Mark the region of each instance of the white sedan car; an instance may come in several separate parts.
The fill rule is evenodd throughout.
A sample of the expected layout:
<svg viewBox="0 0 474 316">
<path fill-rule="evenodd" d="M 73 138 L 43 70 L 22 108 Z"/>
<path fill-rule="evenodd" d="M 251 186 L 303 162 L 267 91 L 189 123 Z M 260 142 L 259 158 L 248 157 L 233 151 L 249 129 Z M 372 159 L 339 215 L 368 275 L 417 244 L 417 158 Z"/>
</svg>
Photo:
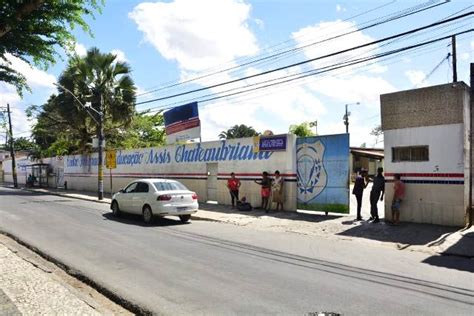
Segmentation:
<svg viewBox="0 0 474 316">
<path fill-rule="evenodd" d="M 177 181 L 164 179 L 140 179 L 132 182 L 113 196 L 110 208 L 115 216 L 120 216 L 121 212 L 142 215 L 144 223 L 152 223 L 154 216 L 178 216 L 182 222 L 188 222 L 192 214 L 198 210 L 198 197 L 196 193 L 188 190 L 184 185 Z"/>
</svg>

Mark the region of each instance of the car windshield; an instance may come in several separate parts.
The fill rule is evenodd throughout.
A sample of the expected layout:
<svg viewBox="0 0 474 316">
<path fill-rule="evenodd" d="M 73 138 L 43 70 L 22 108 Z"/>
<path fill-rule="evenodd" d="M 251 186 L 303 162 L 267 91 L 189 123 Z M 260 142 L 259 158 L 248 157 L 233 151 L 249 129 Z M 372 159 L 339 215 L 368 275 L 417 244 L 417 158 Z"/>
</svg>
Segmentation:
<svg viewBox="0 0 474 316">
<path fill-rule="evenodd" d="M 184 185 L 178 182 L 154 182 L 154 184 L 157 190 L 160 191 L 164 191 L 183 190 L 188 190 Z"/>
</svg>

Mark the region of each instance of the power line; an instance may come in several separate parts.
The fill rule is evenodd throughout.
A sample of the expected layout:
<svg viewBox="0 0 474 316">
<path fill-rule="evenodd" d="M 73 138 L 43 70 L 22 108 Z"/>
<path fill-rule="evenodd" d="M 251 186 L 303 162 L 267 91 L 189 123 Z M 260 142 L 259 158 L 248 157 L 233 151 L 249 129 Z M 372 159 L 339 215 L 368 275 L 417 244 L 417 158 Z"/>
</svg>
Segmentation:
<svg viewBox="0 0 474 316">
<path fill-rule="evenodd" d="M 443 57 L 443 59 L 431 70 L 429 74 L 424 77 L 422 81 L 415 85 L 415 87 L 419 87 L 435 72 L 445 61 L 449 60 L 451 53 L 448 53 L 447 56 Z"/>
<path fill-rule="evenodd" d="M 137 96 L 141 96 L 188 83 L 233 70 L 264 61 L 275 58 L 279 58 L 287 54 L 298 52 L 306 48 L 342 37 L 377 26 L 403 18 L 415 14 L 443 5 L 449 2 L 449 0 L 445 0 L 444 2 L 435 4 L 438 1 L 429 1 L 426 3 L 409 8 L 381 18 L 366 22 L 369 23 L 373 21 L 382 20 L 381 22 L 376 22 L 348 32 L 340 34 L 321 40 L 280 52 L 275 53 L 270 55 L 246 62 L 242 64 L 226 68 L 212 73 L 199 76 L 163 87 L 142 93 Z"/>
<path fill-rule="evenodd" d="M 474 29 L 470 29 L 465 31 L 428 41 L 382 53 L 377 54 L 367 57 L 341 63 L 330 66 L 324 67 L 326 69 L 317 69 L 303 72 L 298 74 L 299 76 L 281 81 L 245 90 L 218 96 L 212 97 L 205 99 L 197 100 L 201 103 L 213 101 L 219 99 L 250 92 L 261 89 L 270 87 L 316 75 L 328 72 L 347 67 L 357 64 L 366 62 L 372 60 L 391 55 L 421 47 L 425 46 L 447 39 L 451 38 L 452 35 L 460 35 L 468 33 L 474 31 Z M 170 105 L 162 106 L 154 108 L 162 110 L 168 108 L 174 104 Z M 265 82 L 261 82 L 253 85 L 261 84 Z M 152 108 L 147 110 L 154 109 Z"/>
<path fill-rule="evenodd" d="M 470 12 L 451 18 L 447 19 L 408 31 L 387 37 L 371 42 L 353 47 L 329 54 L 309 59 L 299 62 L 277 68 L 252 75 L 216 84 L 171 95 L 153 99 L 136 103 L 136 105 L 145 104 L 149 103 L 173 98 L 189 94 L 194 93 L 229 84 L 253 78 L 302 65 L 318 60 L 342 54 L 351 51 L 370 46 L 404 36 L 410 34 L 412 34 L 427 29 L 463 18 L 474 14 L 471 10 Z"/>
</svg>

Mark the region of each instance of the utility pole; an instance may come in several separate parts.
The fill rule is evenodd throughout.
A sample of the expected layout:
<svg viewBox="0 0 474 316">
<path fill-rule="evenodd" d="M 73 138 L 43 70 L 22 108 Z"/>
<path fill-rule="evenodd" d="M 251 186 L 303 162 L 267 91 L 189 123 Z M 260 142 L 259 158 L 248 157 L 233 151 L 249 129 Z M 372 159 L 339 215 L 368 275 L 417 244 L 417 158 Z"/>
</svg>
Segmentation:
<svg viewBox="0 0 474 316">
<path fill-rule="evenodd" d="M 59 84 L 55 82 L 55 85 L 68 93 L 76 99 L 76 100 L 86 112 L 94 121 L 98 125 L 98 130 L 97 132 L 99 140 L 98 165 L 98 199 L 101 200 L 103 199 L 103 162 L 104 140 L 104 131 L 103 127 L 104 117 L 102 98 L 101 94 L 98 95 L 99 105 L 99 112 L 92 106 L 90 102 L 86 102 L 86 104 L 83 104 L 76 95 L 73 94 L 70 90 Z M 92 114 L 88 111 L 89 109 L 97 114 L 100 120 L 97 120 L 96 116 Z"/>
<path fill-rule="evenodd" d="M 102 97 L 100 93 L 99 95 L 99 113 L 98 138 L 99 142 L 98 163 L 98 198 L 99 200 L 103 200 L 103 193 L 104 189 L 103 182 L 103 163 L 104 141 L 104 129 L 103 125 L 104 121 L 104 110 L 102 102 Z"/>
<path fill-rule="evenodd" d="M 469 174 L 470 172 L 469 181 L 469 203 L 467 211 L 467 223 L 468 227 L 472 226 L 473 222 L 474 212 L 472 205 L 473 199 L 472 200 L 473 190 L 473 142 L 472 144 L 473 138 L 473 123 L 474 115 L 473 111 L 474 107 L 474 63 L 470 63 L 470 103 L 469 112 L 470 120 L 469 118 L 470 123 L 469 132 Z"/>
<path fill-rule="evenodd" d="M 457 82 L 457 64 L 456 45 L 456 37 L 454 36 L 452 36 L 452 58 L 453 78 L 453 83 Z"/>
<path fill-rule="evenodd" d="M 9 124 L 9 134 L 10 150 L 12 165 L 12 174 L 14 186 L 16 189 L 18 186 L 17 178 L 16 165 L 15 155 L 14 146 L 14 142 L 12 128 L 11 116 L 10 107 L 8 103 L 7 104 L 7 109 Z"/>
<path fill-rule="evenodd" d="M 315 136 L 319 135 L 318 134 L 317 131 L 318 121 L 316 120 L 314 121 L 309 123 L 309 124 L 310 127 L 314 127 L 315 129 Z"/>
<path fill-rule="evenodd" d="M 349 117 L 351 113 L 348 110 L 348 106 L 351 105 L 358 105 L 361 103 L 357 102 L 356 103 L 346 104 L 345 105 L 345 113 L 343 117 L 343 120 L 346 127 L 346 133 L 349 133 Z"/>
</svg>

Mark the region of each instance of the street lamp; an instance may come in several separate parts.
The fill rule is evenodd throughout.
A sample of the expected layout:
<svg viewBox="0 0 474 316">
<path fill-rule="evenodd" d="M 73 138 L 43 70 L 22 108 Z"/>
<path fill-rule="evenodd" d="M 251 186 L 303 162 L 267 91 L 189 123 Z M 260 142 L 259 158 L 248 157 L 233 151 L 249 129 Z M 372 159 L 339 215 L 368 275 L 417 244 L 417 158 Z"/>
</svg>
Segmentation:
<svg viewBox="0 0 474 316">
<path fill-rule="evenodd" d="M 310 128 L 311 127 L 315 127 L 315 135 L 319 134 L 317 132 L 318 121 L 316 120 L 314 121 L 309 123 Z"/>
<path fill-rule="evenodd" d="M 98 199 L 101 200 L 103 199 L 103 162 L 104 140 L 104 131 L 103 126 L 104 118 L 104 114 L 102 106 L 102 101 L 100 97 L 99 102 L 99 111 L 92 107 L 90 102 L 87 102 L 84 104 L 80 101 L 78 97 L 74 95 L 71 91 L 58 83 L 54 83 L 57 87 L 65 91 L 75 98 L 75 99 L 94 121 L 97 123 L 99 132 L 98 138 L 99 138 L 98 164 Z M 89 109 L 96 113 L 100 120 L 97 120 L 89 111 Z"/>
<path fill-rule="evenodd" d="M 357 105 L 361 104 L 358 102 L 353 103 L 345 104 L 345 113 L 343 117 L 343 120 L 346 127 L 346 133 L 349 133 L 349 117 L 351 113 L 348 110 L 348 106 L 351 105 Z"/>
</svg>

